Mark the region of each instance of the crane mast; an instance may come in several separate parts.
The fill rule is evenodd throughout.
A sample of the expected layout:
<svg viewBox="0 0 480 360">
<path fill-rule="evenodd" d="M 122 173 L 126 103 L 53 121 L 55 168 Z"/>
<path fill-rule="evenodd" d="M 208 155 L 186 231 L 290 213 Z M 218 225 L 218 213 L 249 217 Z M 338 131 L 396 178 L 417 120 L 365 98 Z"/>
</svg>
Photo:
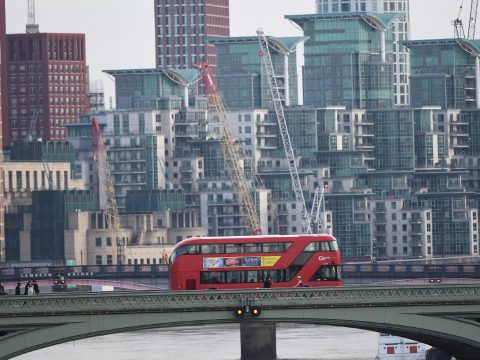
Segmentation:
<svg viewBox="0 0 480 360">
<path fill-rule="evenodd" d="M 92 116 L 92 140 L 94 160 L 96 164 L 99 182 L 100 208 L 104 210 L 106 228 L 112 235 L 112 249 L 117 258 L 117 264 L 125 264 L 126 260 L 125 250 L 126 244 L 124 240 L 116 239 L 115 235 L 115 230 L 119 229 L 120 221 L 118 209 L 116 203 L 115 193 L 107 155 L 106 147 L 102 136 L 100 127 L 96 118 Z"/>
<path fill-rule="evenodd" d="M 237 196 L 244 222 L 252 234 L 256 235 L 261 234 L 261 228 L 254 201 L 244 173 L 243 167 L 240 165 L 241 161 L 235 140 L 229 128 L 227 117 L 227 110 L 222 96 L 214 79 L 210 66 L 206 62 L 193 66 L 201 71 L 205 88 L 210 104 L 216 109 L 219 120 L 221 135 L 220 144 L 225 160 L 225 164 L 231 180 L 234 192 Z"/>
<path fill-rule="evenodd" d="M 475 30 L 476 26 L 477 14 L 479 2 L 479 0 L 472 0 L 471 3 L 470 13 L 468 31 L 468 37 L 466 37 L 470 40 L 474 40 L 475 38 Z"/>
<path fill-rule="evenodd" d="M 479 0 L 471 0 L 468 27 L 466 33 L 460 16 L 463 9 L 463 5 L 464 1 L 463 0 L 459 10 L 458 14 L 456 18 L 453 22 L 454 28 L 454 34 L 456 38 L 466 39 L 471 40 L 475 40 L 476 25 L 478 9 L 479 4 Z"/>
<path fill-rule="evenodd" d="M 28 17 L 26 28 L 26 33 L 38 33 L 39 31 L 39 26 L 35 21 L 35 0 L 27 0 L 27 19 Z"/>
<path fill-rule="evenodd" d="M 277 82 L 269 49 L 268 41 L 263 31 L 259 29 L 257 33 L 261 49 L 260 55 L 261 55 L 266 72 L 276 114 L 280 132 L 289 167 L 289 171 L 291 176 L 296 202 L 300 207 L 302 218 L 304 231 L 311 235 L 312 231 L 310 217 L 308 213 L 302 189 L 297 167 L 284 112 L 281 96 Z"/>
<path fill-rule="evenodd" d="M 463 9 L 463 0 L 462 0 L 462 4 L 460 6 L 457 16 L 453 22 L 454 28 L 454 37 L 457 38 L 464 39 L 465 37 L 465 33 L 462 20 L 461 20 L 460 16 Z"/>
</svg>

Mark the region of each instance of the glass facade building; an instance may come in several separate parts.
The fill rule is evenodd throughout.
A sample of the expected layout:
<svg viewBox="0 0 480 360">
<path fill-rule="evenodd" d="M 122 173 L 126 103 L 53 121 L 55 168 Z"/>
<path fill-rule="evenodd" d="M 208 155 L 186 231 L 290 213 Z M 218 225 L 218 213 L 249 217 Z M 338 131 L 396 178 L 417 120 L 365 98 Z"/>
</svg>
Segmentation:
<svg viewBox="0 0 480 360">
<path fill-rule="evenodd" d="M 479 60 L 480 50 L 480 41 L 460 39 L 436 39 L 432 40 L 415 40 L 402 42 L 411 52 L 411 103 L 413 107 L 432 106 L 439 106 L 443 108 L 465 109 L 470 108 L 476 108 L 480 107 L 479 94 L 480 86 L 479 82 L 480 76 L 476 66 L 480 66 Z"/>
<path fill-rule="evenodd" d="M 391 26 L 399 14 L 382 14 L 378 15 L 363 13 L 354 13 L 350 14 L 332 14 L 290 15 L 285 17 L 301 26 L 305 35 L 309 38 L 305 43 L 304 51 L 305 55 L 305 63 L 303 73 L 303 94 L 304 104 L 317 107 L 338 106 L 344 106 L 351 109 L 386 108 L 393 106 L 394 95 L 393 90 L 393 34 Z"/>
<path fill-rule="evenodd" d="M 393 59 L 395 65 L 394 72 L 394 104 L 400 106 L 409 105 L 409 85 L 410 63 L 410 56 L 408 50 L 401 44 L 401 40 L 410 40 L 410 13 L 409 0 L 316 0 L 316 7 L 317 13 L 348 13 L 355 12 L 388 13 L 399 13 L 400 15 L 395 21 L 393 25 L 394 40 L 393 47 L 394 50 Z"/>
<path fill-rule="evenodd" d="M 96 210 L 93 192 L 88 191 L 76 190 L 63 191 L 59 190 L 51 191 L 34 191 L 32 194 L 32 211 L 31 234 L 31 259 L 37 261 L 51 261 L 55 264 L 64 264 L 65 256 L 65 248 L 64 244 L 65 230 L 68 229 L 68 222 L 69 212 L 84 211 L 94 211 Z"/>
<path fill-rule="evenodd" d="M 215 44 L 217 56 L 217 81 L 227 106 L 231 110 L 256 109 L 273 107 L 272 98 L 261 57 L 259 53 L 260 49 L 258 37 L 232 37 L 228 38 L 217 38 L 209 39 L 209 43 Z M 267 37 L 271 47 L 270 51 L 277 81 L 281 95 L 286 105 L 298 105 L 298 84 L 296 51 L 297 45 L 307 39 L 302 37 L 293 37 L 285 38 Z"/>
<path fill-rule="evenodd" d="M 115 78 L 115 93 L 117 109 L 127 110 L 134 109 L 164 109 L 188 107 L 191 98 L 198 94 L 198 87 L 195 83 L 199 75 L 199 71 L 195 69 L 180 69 L 155 68 L 151 69 L 104 70 L 104 72 Z"/>
<path fill-rule="evenodd" d="M 367 112 L 367 118 L 373 123 L 374 145 L 375 169 L 382 171 L 388 170 L 399 171 L 411 171 L 415 169 L 414 135 L 414 118 L 413 110 L 409 109 L 392 109 L 388 110 L 377 110 Z"/>
</svg>

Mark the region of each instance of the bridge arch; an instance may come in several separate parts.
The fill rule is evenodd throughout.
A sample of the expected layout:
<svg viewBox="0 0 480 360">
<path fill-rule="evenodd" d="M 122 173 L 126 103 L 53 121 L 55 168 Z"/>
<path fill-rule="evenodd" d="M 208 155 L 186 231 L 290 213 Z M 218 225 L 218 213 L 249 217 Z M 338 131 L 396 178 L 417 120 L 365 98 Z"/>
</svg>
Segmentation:
<svg viewBox="0 0 480 360">
<path fill-rule="evenodd" d="M 244 321 L 276 323 L 298 323 L 342 326 L 390 333 L 403 336 L 424 342 L 450 353 L 460 359 L 480 359 L 480 286 L 447 286 L 417 287 L 412 286 L 403 288 L 380 287 L 349 287 L 330 289 L 282 289 L 243 291 L 169 292 L 165 291 L 46 295 L 35 297 L 0 297 L 0 331 L 4 332 L 0 339 L 0 359 L 6 359 L 31 351 L 69 341 L 121 332 L 176 326 L 218 324 Z M 262 308 L 262 316 L 255 318 L 248 315 L 240 320 L 233 315 L 233 309 L 242 304 L 254 304 Z"/>
</svg>

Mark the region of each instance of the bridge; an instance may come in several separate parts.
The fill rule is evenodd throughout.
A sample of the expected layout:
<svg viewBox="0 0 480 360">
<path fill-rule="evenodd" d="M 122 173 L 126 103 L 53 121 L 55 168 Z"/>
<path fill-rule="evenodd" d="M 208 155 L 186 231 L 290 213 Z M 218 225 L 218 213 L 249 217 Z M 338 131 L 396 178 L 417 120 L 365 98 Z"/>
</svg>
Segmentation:
<svg viewBox="0 0 480 360">
<path fill-rule="evenodd" d="M 238 323 L 242 326 L 268 326 L 283 322 L 318 324 L 350 327 L 398 335 L 424 342 L 455 356 L 459 360 L 480 359 L 480 285 L 393 286 L 349 286 L 334 288 L 312 288 L 169 292 L 171 291 L 81 293 L 49 294 L 34 296 L 0 296 L 0 360 L 6 359 L 38 349 L 73 340 L 121 332 L 164 327 L 226 323 Z M 275 332 L 271 338 L 266 337 L 266 342 L 275 347 Z M 242 344 L 242 359 L 244 349 L 248 344 Z"/>
</svg>

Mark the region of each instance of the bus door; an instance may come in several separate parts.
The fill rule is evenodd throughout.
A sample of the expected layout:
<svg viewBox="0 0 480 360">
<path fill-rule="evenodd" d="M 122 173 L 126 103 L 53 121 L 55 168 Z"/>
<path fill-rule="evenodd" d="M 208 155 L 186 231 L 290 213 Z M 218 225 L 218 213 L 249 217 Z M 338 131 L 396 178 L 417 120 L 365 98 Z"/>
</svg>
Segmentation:
<svg viewBox="0 0 480 360">
<path fill-rule="evenodd" d="M 198 272 L 183 272 L 182 275 L 182 280 L 183 288 L 186 290 L 195 290 L 199 288 L 199 284 L 198 283 L 199 281 L 198 276 Z"/>
</svg>

